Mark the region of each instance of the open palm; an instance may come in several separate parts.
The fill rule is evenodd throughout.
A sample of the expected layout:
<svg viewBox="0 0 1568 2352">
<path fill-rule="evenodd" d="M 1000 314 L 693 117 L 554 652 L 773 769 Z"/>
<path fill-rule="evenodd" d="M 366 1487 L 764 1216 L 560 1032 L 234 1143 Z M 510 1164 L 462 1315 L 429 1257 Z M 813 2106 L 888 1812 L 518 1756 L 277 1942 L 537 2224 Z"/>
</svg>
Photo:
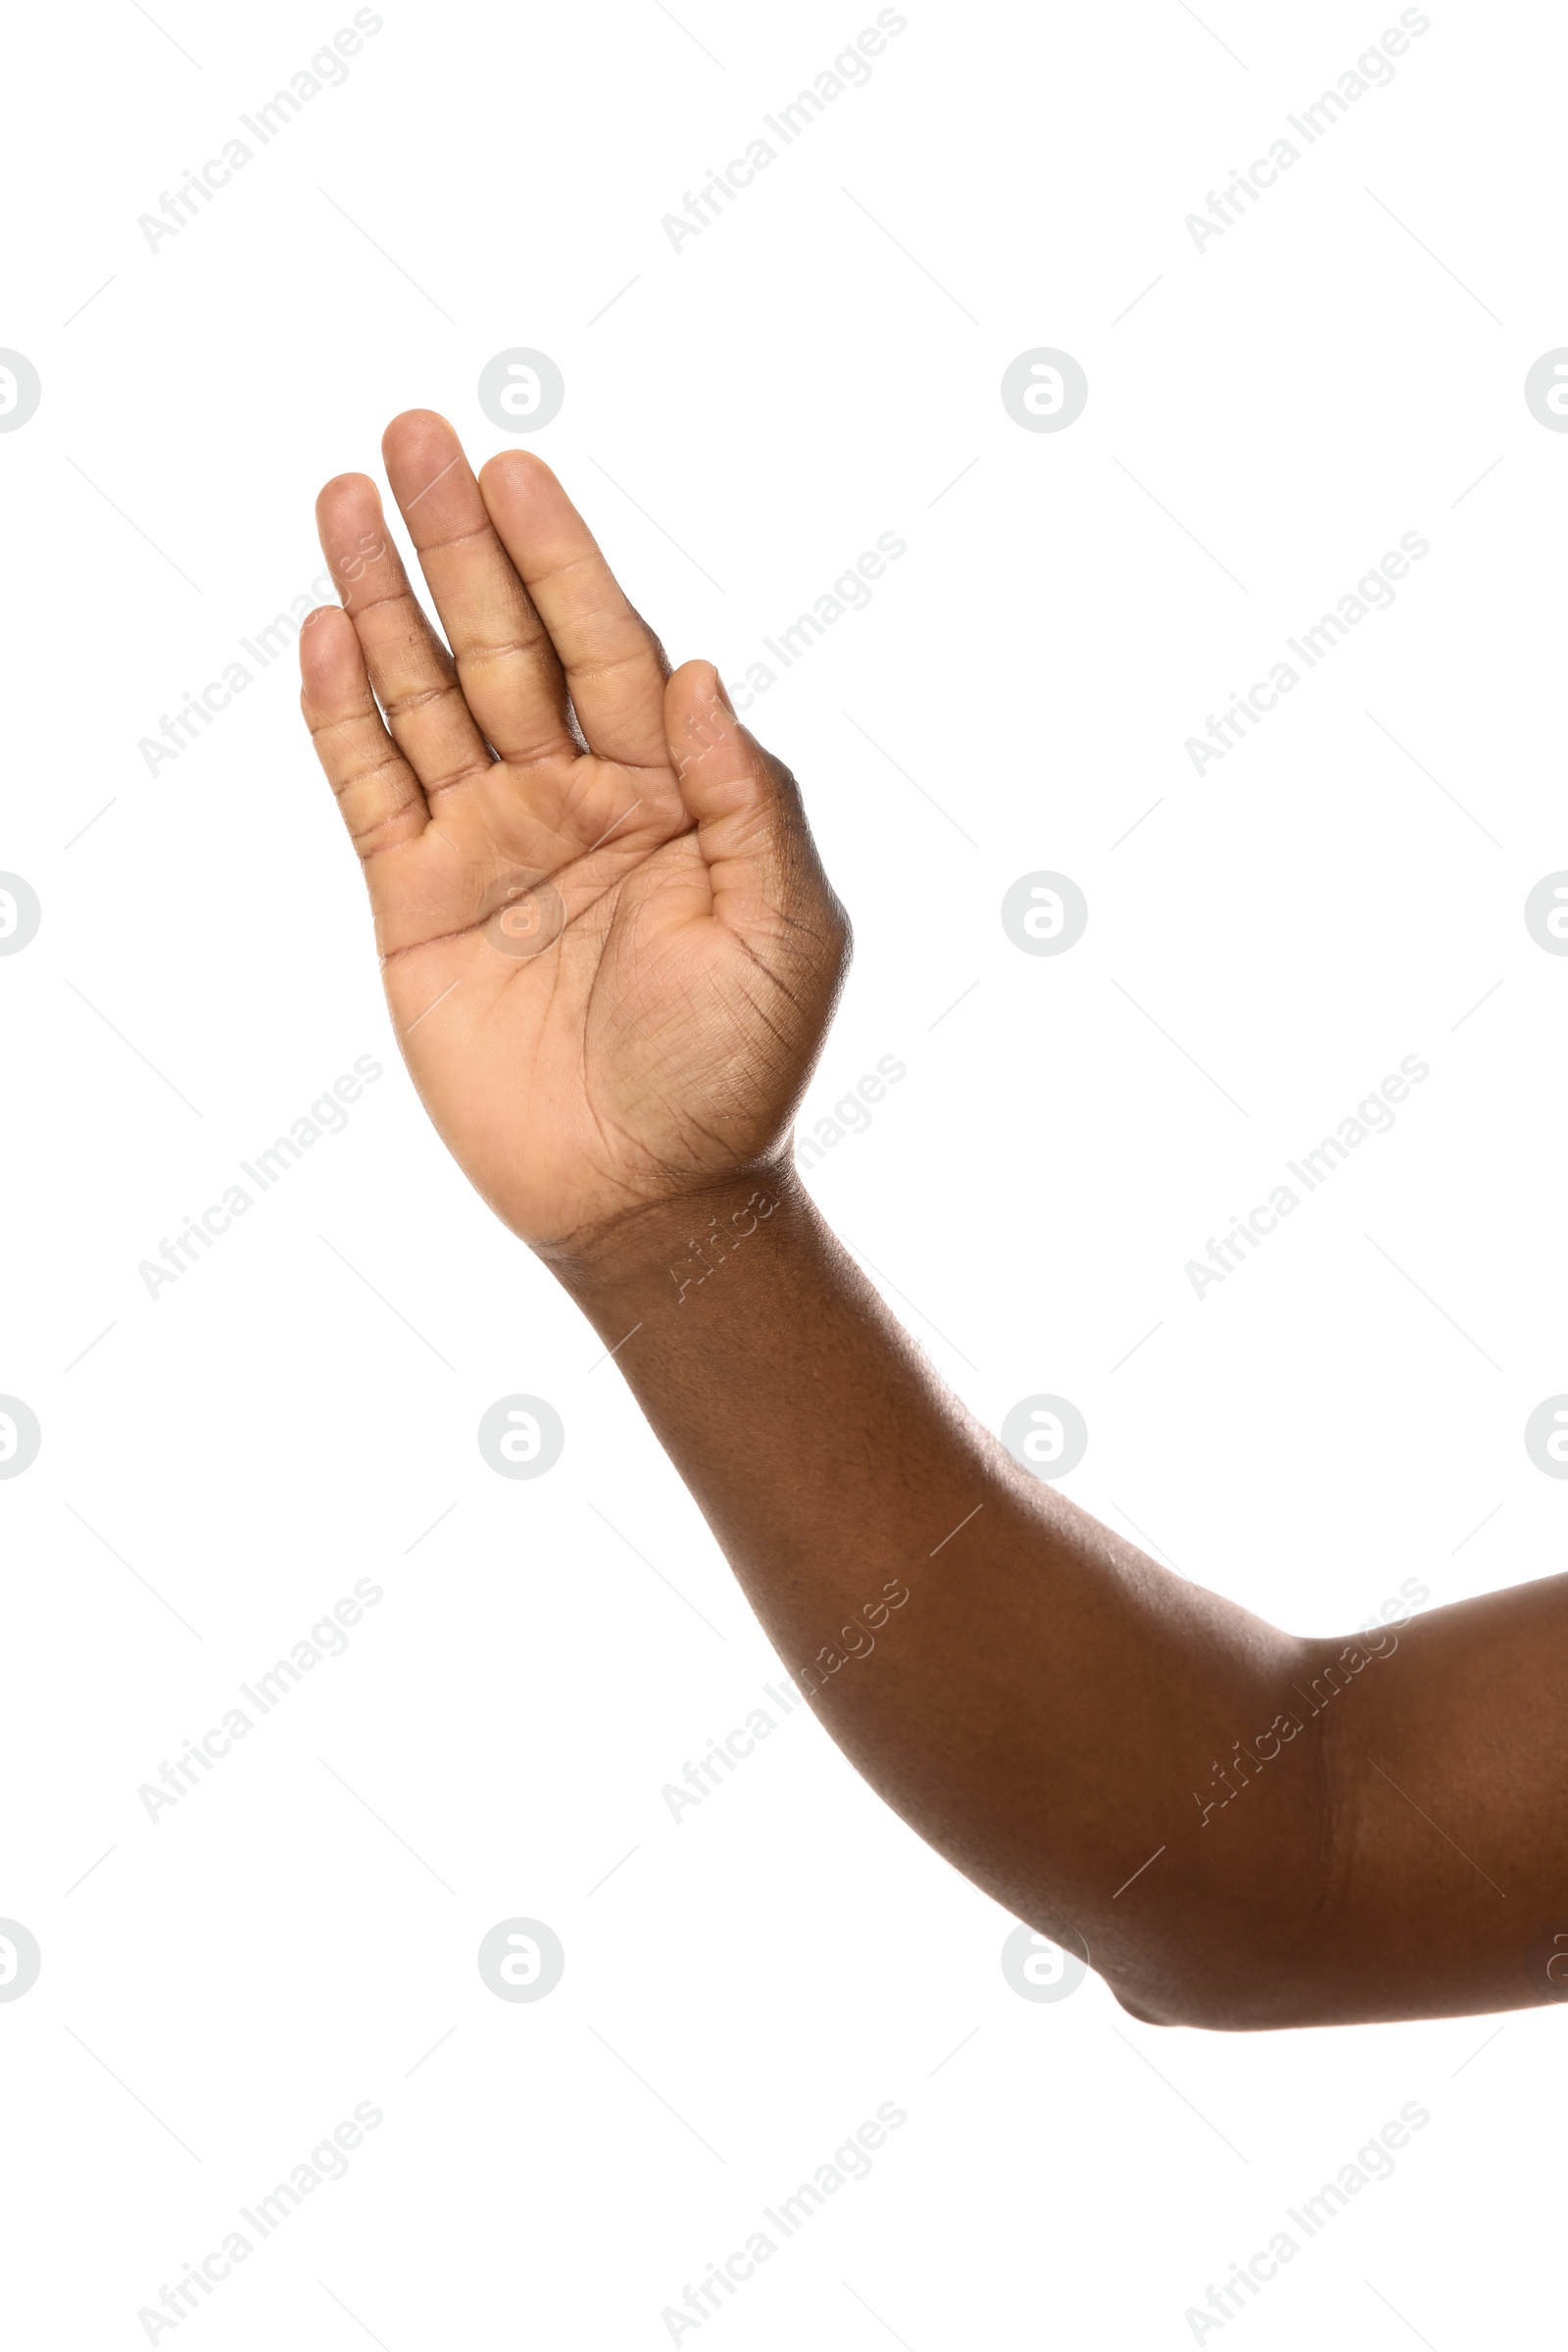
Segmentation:
<svg viewBox="0 0 1568 2352">
<path fill-rule="evenodd" d="M 670 667 L 551 470 L 530 454 L 511 450 L 473 475 L 451 425 L 427 411 L 397 417 L 382 440 L 386 469 L 448 641 L 444 644 L 414 596 L 368 476 L 337 476 L 318 500 L 318 527 L 344 604 L 314 613 L 302 632 L 303 711 L 367 875 L 391 1014 L 410 1069 L 436 1126 L 476 1188 L 520 1237 L 540 1247 L 568 1246 L 644 1204 L 696 1192 L 778 1154 L 830 1013 L 847 956 L 848 928 L 814 854 L 792 777 L 739 726 L 709 662 Z"/>
</svg>

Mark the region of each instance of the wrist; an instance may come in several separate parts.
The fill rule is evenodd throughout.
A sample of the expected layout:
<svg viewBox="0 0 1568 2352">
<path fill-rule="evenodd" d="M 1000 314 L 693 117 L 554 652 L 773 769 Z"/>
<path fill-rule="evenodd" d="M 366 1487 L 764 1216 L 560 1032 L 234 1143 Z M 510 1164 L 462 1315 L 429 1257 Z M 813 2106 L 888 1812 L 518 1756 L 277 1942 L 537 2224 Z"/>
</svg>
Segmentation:
<svg viewBox="0 0 1568 2352">
<path fill-rule="evenodd" d="M 760 1249 L 816 1218 L 816 1209 L 787 1155 L 639 1204 L 559 1243 L 533 1245 L 536 1254 L 590 1316 L 624 1302 L 645 1314 L 664 1308 L 689 1311 L 721 1288 L 727 1292 Z"/>
</svg>

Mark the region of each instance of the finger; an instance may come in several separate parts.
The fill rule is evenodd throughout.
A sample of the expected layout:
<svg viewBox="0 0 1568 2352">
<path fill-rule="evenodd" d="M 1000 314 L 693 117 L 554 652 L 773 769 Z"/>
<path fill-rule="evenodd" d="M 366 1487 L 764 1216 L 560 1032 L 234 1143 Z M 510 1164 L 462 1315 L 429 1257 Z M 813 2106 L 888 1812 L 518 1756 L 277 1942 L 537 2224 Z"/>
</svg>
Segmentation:
<svg viewBox="0 0 1568 2352">
<path fill-rule="evenodd" d="M 386 527 L 375 484 L 363 474 L 344 474 L 326 484 L 316 503 L 318 534 L 363 650 L 369 678 L 393 735 L 431 801 L 485 772 L 494 762 L 464 699 L 451 659 L 412 591 L 401 560 Z"/>
<path fill-rule="evenodd" d="M 454 427 L 432 411 L 411 411 L 392 420 L 381 443 L 388 478 L 414 543 L 453 655 L 466 702 L 487 740 L 506 760 L 523 765 L 553 756 L 575 757 L 579 748 L 571 733 L 565 681 L 556 648 L 495 529 Z"/>
<path fill-rule="evenodd" d="M 299 635 L 303 715 L 356 849 L 364 861 L 371 859 L 378 852 L 418 836 L 429 821 L 428 808 L 416 777 L 390 736 L 375 704 L 361 645 L 351 621 L 340 608 L 324 607 L 308 615 Z"/>
<path fill-rule="evenodd" d="M 698 843 L 708 869 L 714 915 L 747 939 L 792 935 L 814 908 L 824 932 L 844 919 L 819 865 L 794 777 L 740 725 L 711 663 L 693 661 L 674 672 L 663 691 L 667 751 L 687 812 L 696 820 Z"/>
<path fill-rule="evenodd" d="M 590 748 L 604 760 L 639 766 L 665 765 L 662 692 L 669 670 L 658 640 L 625 597 L 592 535 L 549 466 L 530 453 L 512 450 L 487 462 L 477 483 L 492 521 L 557 650 L 579 723 Z"/>
</svg>

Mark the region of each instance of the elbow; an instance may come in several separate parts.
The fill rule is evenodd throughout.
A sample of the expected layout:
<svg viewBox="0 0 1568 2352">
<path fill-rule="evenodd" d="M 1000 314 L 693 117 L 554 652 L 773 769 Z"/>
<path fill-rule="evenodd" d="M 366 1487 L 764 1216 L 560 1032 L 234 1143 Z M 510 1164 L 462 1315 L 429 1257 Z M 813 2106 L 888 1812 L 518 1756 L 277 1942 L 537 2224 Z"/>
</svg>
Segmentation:
<svg viewBox="0 0 1568 2352">
<path fill-rule="evenodd" d="M 1134 1966 L 1102 1971 L 1119 2006 L 1142 2025 L 1218 2033 L 1284 2031 L 1346 2022 L 1346 1991 L 1316 1938 L 1308 1938 L 1286 1954 L 1270 1946 L 1270 1938 L 1241 1936 L 1217 1939 L 1207 1933 L 1201 1937 L 1173 1936 L 1161 1951 L 1142 1956 Z"/>
<path fill-rule="evenodd" d="M 1320 1899 L 1300 1884 L 1265 1894 L 1254 1881 L 1245 1903 L 1184 1902 L 1177 1906 L 1131 1950 L 1101 1970 L 1120 2006 L 1141 2024 L 1220 2033 L 1282 2031 L 1347 2021 L 1348 1960 Z"/>
<path fill-rule="evenodd" d="M 1325 2015 L 1299 2013 L 1290 2004 L 1282 2004 L 1274 1991 L 1243 1989 L 1232 1984 L 1184 1984 L 1131 1994 L 1112 1984 L 1110 1989 L 1124 2012 L 1145 2026 L 1225 2033 L 1271 2031 L 1330 2022 Z"/>
</svg>

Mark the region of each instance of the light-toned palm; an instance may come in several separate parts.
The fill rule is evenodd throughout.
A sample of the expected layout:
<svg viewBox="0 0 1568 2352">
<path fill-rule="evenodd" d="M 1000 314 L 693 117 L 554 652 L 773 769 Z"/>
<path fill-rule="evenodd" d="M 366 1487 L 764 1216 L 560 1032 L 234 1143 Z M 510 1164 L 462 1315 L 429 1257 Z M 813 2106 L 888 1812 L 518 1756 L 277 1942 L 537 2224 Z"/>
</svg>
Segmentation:
<svg viewBox="0 0 1568 2352">
<path fill-rule="evenodd" d="M 632 609 L 553 473 L 530 453 L 507 452 L 475 478 L 446 420 L 418 411 L 397 418 L 383 439 L 385 466 L 452 650 L 436 634 L 414 596 L 367 476 L 337 476 L 317 502 L 321 541 L 345 603 L 314 614 L 302 633 L 303 710 L 368 877 L 389 1006 L 410 1069 L 436 1126 L 472 1182 L 515 1232 L 538 1247 L 567 1246 L 645 1203 L 700 1190 L 777 1153 L 820 1042 L 844 967 L 848 930 L 811 847 L 791 777 L 740 728 L 704 662 L 670 673 L 658 641 Z"/>
</svg>

